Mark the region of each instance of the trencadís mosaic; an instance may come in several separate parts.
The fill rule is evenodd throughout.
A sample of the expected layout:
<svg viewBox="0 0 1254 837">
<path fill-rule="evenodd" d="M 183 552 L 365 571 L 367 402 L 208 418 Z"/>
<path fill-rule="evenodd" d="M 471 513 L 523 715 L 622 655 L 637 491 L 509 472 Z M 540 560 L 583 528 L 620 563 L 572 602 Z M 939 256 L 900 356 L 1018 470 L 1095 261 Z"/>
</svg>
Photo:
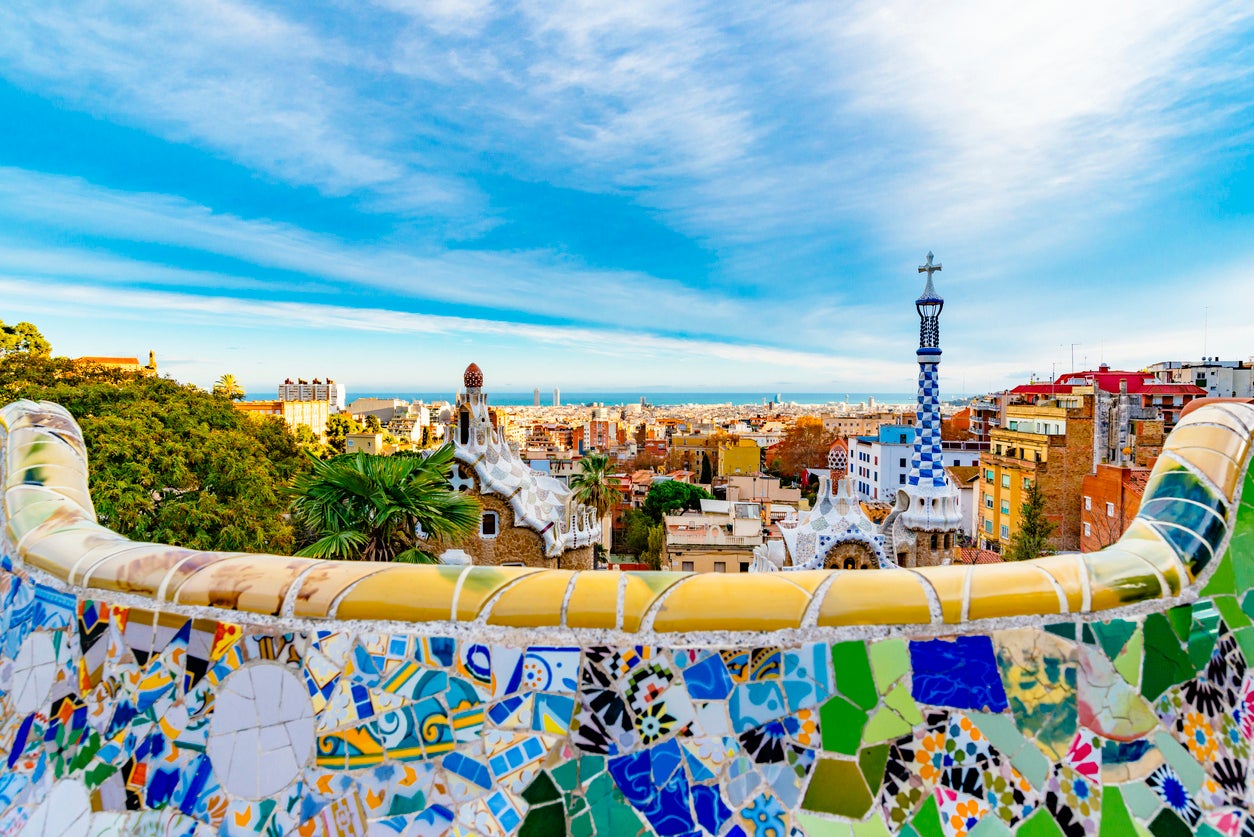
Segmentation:
<svg viewBox="0 0 1254 837">
<path fill-rule="evenodd" d="M 1130 542 L 1069 564 L 1074 573 L 1020 566 L 1051 581 L 1052 611 L 1031 593 L 990 590 L 977 567 L 951 592 L 945 573 L 903 572 L 928 595 L 917 623 L 878 628 L 864 616 L 826 624 L 839 573 L 816 575 L 795 628 L 754 631 L 750 612 L 665 613 L 700 598 L 701 578 L 618 579 L 606 573 L 523 574 L 476 589 L 477 575 L 458 575 L 443 613 L 408 625 L 293 614 L 316 607 L 331 615 L 384 568 L 363 568 L 332 595 L 311 582 L 317 569 L 266 556 L 217 557 L 115 541 L 35 491 L 71 496 L 74 462 L 56 444 L 74 449 L 76 427 L 46 404 L 4 410 L 7 543 L 0 567 L 0 834 L 540 835 L 1133 835 L 1254 835 L 1251 747 L 1254 742 L 1254 583 L 1254 507 L 1240 497 L 1254 408 L 1211 407 L 1191 415 L 1193 431 L 1242 422 L 1239 446 L 1182 444 L 1163 457 Z M 533 629 L 490 624 L 511 585 L 560 587 L 558 620 Z M 579 603 L 584 576 L 614 578 L 613 595 Z M 262 565 L 244 574 L 222 572 L 218 560 Z M 609 626 L 574 627 L 600 608 Z M 271 582 L 279 566 L 294 577 L 276 588 Z"/>
</svg>

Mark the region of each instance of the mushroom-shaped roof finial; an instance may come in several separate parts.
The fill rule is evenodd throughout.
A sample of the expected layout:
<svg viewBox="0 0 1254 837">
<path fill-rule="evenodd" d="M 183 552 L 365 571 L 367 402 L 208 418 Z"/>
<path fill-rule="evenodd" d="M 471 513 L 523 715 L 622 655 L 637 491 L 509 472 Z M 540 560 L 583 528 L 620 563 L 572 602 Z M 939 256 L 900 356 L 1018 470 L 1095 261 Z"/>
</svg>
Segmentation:
<svg viewBox="0 0 1254 837">
<path fill-rule="evenodd" d="M 464 384 L 466 388 L 481 388 L 483 384 L 483 372 L 477 364 L 472 362 L 466 369 L 464 373 Z"/>
</svg>

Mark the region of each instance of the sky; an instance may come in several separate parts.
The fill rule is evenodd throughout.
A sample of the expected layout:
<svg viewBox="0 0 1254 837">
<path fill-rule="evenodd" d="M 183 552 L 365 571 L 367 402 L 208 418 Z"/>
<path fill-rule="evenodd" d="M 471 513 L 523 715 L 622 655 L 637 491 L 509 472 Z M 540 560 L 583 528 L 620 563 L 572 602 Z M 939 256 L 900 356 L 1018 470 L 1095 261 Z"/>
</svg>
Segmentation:
<svg viewBox="0 0 1254 837">
<path fill-rule="evenodd" d="M 1228 360 L 1254 356 L 1254 171 L 1254 10 L 1243 2 L 815 3 L 385 0 L 323 3 L 228 0 L 5 0 L 0 22 L 0 320 L 35 322 L 61 355 L 156 355 L 162 372 L 203 387 L 230 372 L 256 397 L 290 377 L 333 377 L 352 392 L 455 390 L 472 360 L 492 389 L 900 392 L 914 389 L 919 266 L 931 250 L 942 265 L 942 389 L 949 394 L 988 391 L 1104 361 L 1122 369 L 1213 354 Z"/>
</svg>

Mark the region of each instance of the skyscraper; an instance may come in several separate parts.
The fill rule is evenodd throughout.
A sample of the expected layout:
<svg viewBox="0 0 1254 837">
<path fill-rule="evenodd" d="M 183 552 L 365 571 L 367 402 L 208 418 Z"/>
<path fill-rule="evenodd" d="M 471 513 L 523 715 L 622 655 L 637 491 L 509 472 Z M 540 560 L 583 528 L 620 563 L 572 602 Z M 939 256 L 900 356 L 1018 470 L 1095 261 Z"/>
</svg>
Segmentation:
<svg viewBox="0 0 1254 837">
<path fill-rule="evenodd" d="M 535 388 L 533 391 L 533 406 L 537 407 L 541 405 L 540 394 L 539 388 Z"/>
<path fill-rule="evenodd" d="M 560 393 L 560 389 L 554 387 L 553 394 L 553 406 L 561 406 Z"/>
</svg>

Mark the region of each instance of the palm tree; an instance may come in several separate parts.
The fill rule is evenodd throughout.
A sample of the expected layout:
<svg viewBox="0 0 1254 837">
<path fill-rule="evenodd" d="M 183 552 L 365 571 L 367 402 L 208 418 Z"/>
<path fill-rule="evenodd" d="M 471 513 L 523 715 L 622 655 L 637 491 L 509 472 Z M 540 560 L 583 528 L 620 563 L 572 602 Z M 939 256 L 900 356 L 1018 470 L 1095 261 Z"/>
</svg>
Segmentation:
<svg viewBox="0 0 1254 837">
<path fill-rule="evenodd" d="M 445 445 L 428 456 L 383 456 L 360 453 L 318 460 L 311 456 L 312 471 L 298 477 L 291 490 L 295 497 L 292 509 L 293 522 L 313 535 L 316 540 L 296 553 L 301 556 L 330 559 L 432 563 L 437 559 L 418 546 L 419 530 L 428 541 L 456 541 L 478 530 L 480 511 L 478 501 L 451 488 L 449 482 L 454 453 L 452 445 Z"/>
<path fill-rule="evenodd" d="M 243 399 L 246 393 L 233 374 L 228 373 L 222 375 L 217 381 L 213 388 L 213 393 L 224 396 L 233 401 Z"/>
<path fill-rule="evenodd" d="M 610 480 L 610 469 L 608 455 L 595 453 L 585 456 L 580 462 L 580 471 L 569 479 L 575 500 L 595 510 L 602 523 L 602 544 L 608 556 L 612 543 L 612 523 L 609 516 L 618 499 L 618 491 Z"/>
</svg>

